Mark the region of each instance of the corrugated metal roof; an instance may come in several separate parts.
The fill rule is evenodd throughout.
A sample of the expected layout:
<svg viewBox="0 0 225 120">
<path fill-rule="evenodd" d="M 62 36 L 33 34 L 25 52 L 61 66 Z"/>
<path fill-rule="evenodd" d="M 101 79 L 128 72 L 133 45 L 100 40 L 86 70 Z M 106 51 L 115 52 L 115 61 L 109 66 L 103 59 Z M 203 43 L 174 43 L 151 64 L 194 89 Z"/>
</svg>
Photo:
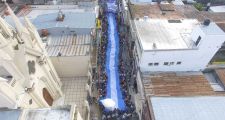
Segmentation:
<svg viewBox="0 0 225 120">
<path fill-rule="evenodd" d="M 224 115 L 225 107 L 225 97 L 217 97 L 210 96 L 206 97 L 150 97 L 155 118 L 155 120 L 225 120 L 225 113 Z"/>
<path fill-rule="evenodd" d="M 95 13 L 91 12 L 73 13 L 75 12 L 65 12 L 65 17 L 63 21 L 56 21 L 56 19 L 58 15 L 58 13 L 52 13 L 40 15 L 35 19 L 34 19 L 33 23 L 37 28 L 38 29 L 42 29 L 58 27 L 76 28 L 94 28 L 95 26 L 95 20 L 96 16 Z"/>
<path fill-rule="evenodd" d="M 147 74 L 143 74 L 143 78 L 144 90 L 146 95 L 159 96 L 200 96 L 219 95 L 225 95 L 224 92 L 214 92 L 210 84 L 201 72 L 180 72 L 182 73 L 177 72 L 177 73 L 172 72 L 170 73 L 163 73 Z"/>
<path fill-rule="evenodd" d="M 62 35 L 60 36 L 50 36 L 48 40 L 48 46 L 47 44 L 46 49 L 47 51 L 49 56 L 58 56 L 59 53 L 61 53 L 61 56 L 81 56 L 88 55 L 90 50 L 91 35 Z"/>
</svg>

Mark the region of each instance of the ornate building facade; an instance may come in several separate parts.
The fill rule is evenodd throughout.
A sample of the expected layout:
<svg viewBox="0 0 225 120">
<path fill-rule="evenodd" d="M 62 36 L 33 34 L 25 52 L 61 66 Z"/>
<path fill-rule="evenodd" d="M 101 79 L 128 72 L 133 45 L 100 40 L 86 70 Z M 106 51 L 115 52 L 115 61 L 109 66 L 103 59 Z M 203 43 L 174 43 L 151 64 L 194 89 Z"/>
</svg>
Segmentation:
<svg viewBox="0 0 225 120">
<path fill-rule="evenodd" d="M 28 18 L 24 17 L 24 25 L 22 24 L 6 3 L 8 12 L 14 22 L 15 28 L 12 27 L 7 23 L 0 16 L 0 107 L 15 108 L 19 107 L 24 108 L 31 108 L 48 107 L 53 105 L 55 101 L 62 97 L 63 93 L 62 94 L 61 88 L 62 84 L 49 58 L 37 31 L 33 24 L 29 20 Z"/>
</svg>

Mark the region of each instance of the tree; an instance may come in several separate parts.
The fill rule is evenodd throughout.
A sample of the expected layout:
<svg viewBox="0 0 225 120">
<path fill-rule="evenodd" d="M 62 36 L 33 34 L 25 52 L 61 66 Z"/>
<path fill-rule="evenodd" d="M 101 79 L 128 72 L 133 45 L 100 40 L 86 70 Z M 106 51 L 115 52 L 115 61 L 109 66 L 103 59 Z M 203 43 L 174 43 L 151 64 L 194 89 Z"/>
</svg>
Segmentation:
<svg viewBox="0 0 225 120">
<path fill-rule="evenodd" d="M 202 11 L 204 6 L 202 3 L 195 3 L 194 6 L 197 10 Z"/>
</svg>

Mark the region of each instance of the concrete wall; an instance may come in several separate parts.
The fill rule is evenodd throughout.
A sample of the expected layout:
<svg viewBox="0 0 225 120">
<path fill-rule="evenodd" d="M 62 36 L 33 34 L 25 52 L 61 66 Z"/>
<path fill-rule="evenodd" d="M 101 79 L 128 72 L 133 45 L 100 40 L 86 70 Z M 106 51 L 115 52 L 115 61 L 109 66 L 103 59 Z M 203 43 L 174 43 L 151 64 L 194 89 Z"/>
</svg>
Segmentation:
<svg viewBox="0 0 225 120">
<path fill-rule="evenodd" d="M 48 30 L 49 34 L 53 35 L 70 34 L 76 33 L 77 34 L 90 34 L 92 30 L 91 28 L 63 28 L 56 27 L 52 28 L 48 28 Z M 41 30 L 38 30 L 39 34 L 41 34 Z"/>
<path fill-rule="evenodd" d="M 87 76 L 88 72 L 88 66 L 90 58 L 90 56 L 74 56 L 70 57 L 50 57 L 51 60 L 57 72 L 60 77 L 66 77 L 83 76 Z"/>
<path fill-rule="evenodd" d="M 41 10 L 45 9 L 50 10 L 66 9 L 75 9 L 80 8 L 76 5 L 53 5 L 49 6 L 43 5 L 31 5 L 31 8 L 35 10 L 37 9 L 41 9 Z M 18 1 L 20 0 L 16 0 Z"/>
<path fill-rule="evenodd" d="M 143 51 L 142 53 L 140 63 L 139 61 L 141 71 L 143 72 L 150 71 L 199 71 L 205 69 L 208 64 L 212 58 L 225 41 L 225 36 L 224 34 L 220 35 L 214 34 L 210 34 L 206 35 L 200 28 L 198 28 L 193 31 L 192 39 L 195 40 L 199 36 L 201 36 L 201 40 L 197 47 L 195 48 L 183 50 L 182 49 L 178 50 L 163 50 Z M 164 62 L 174 62 L 174 65 L 164 65 Z M 178 66 L 177 62 L 182 62 Z M 152 67 L 151 65 L 150 67 L 149 63 L 153 63 Z M 159 63 L 159 65 L 154 65 L 154 63 Z"/>
</svg>

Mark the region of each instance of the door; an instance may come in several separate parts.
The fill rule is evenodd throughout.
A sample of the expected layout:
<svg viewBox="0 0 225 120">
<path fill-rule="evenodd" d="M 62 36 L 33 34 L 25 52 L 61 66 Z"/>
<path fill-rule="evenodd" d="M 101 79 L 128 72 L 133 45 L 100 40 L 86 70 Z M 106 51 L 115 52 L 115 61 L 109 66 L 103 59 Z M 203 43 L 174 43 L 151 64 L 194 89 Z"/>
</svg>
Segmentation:
<svg viewBox="0 0 225 120">
<path fill-rule="evenodd" d="M 50 94 L 46 88 L 43 88 L 43 96 L 45 100 L 48 104 L 50 106 L 52 106 L 53 102 L 53 99 Z"/>
</svg>

